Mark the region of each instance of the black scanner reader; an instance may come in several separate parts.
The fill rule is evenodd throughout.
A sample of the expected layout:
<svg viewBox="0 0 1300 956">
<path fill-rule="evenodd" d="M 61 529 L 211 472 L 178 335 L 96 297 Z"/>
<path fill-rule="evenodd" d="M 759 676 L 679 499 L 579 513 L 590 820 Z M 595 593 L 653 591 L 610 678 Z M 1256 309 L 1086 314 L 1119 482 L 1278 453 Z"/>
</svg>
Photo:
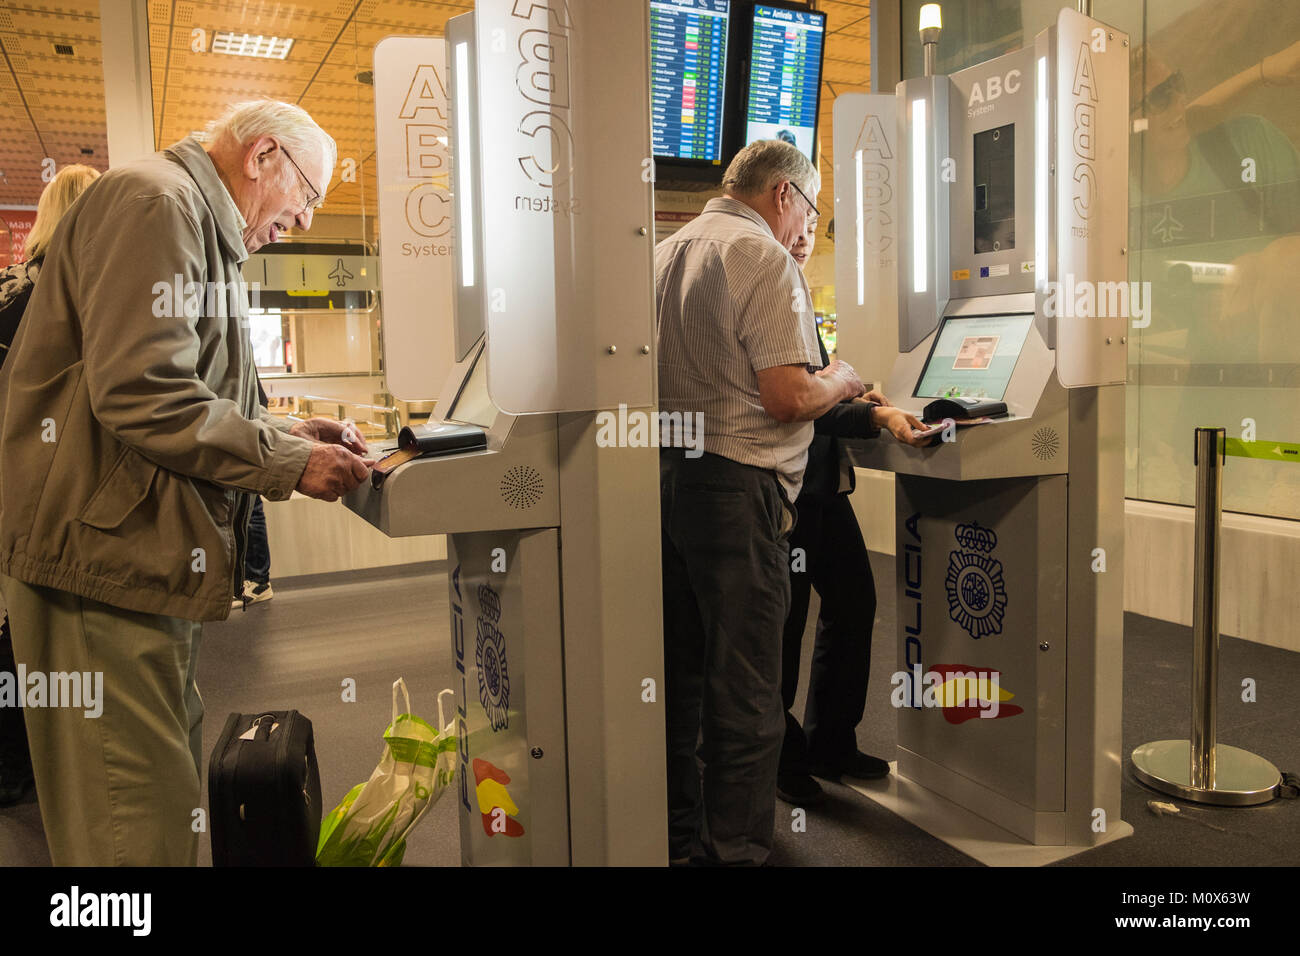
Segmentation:
<svg viewBox="0 0 1300 956">
<path fill-rule="evenodd" d="M 988 417 L 1002 417 L 1008 414 L 1007 405 L 1001 401 L 963 397 L 940 398 L 926 405 L 923 412 L 922 420 L 926 422 L 937 422 L 950 418 L 955 420 Z"/>
</svg>

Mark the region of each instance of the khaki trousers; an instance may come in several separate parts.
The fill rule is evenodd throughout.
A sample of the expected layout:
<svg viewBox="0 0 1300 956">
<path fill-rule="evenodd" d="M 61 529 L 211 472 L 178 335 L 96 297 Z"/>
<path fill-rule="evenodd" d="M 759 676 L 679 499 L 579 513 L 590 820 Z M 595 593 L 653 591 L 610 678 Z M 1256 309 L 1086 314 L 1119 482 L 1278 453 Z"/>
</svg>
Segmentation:
<svg viewBox="0 0 1300 956">
<path fill-rule="evenodd" d="M 102 674 L 101 715 L 87 716 L 88 707 L 27 707 L 25 716 L 39 803 L 52 862 L 57 866 L 196 865 L 199 836 L 193 812 L 200 807 L 203 706 L 195 681 L 201 625 L 197 622 L 124 610 L 59 590 L 35 586 L 1 575 L 0 582 L 8 608 L 16 660 L 26 668 L 28 686 L 33 675 L 63 673 Z"/>
</svg>

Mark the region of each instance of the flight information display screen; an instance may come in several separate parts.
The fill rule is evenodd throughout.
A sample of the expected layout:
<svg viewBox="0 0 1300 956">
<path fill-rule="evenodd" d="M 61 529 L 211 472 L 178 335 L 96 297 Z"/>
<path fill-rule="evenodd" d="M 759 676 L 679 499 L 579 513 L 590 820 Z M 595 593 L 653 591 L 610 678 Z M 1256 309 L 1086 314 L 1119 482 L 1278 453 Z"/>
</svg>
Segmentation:
<svg viewBox="0 0 1300 956">
<path fill-rule="evenodd" d="M 962 397 L 1002 401 L 1034 318 L 1032 314 L 945 318 L 915 392 L 915 397 L 938 398 Z"/>
<path fill-rule="evenodd" d="M 795 10 L 759 4 L 754 7 L 745 142 L 750 143 L 759 139 L 782 139 L 795 145 L 812 161 L 814 156 L 825 33 L 826 14 L 804 10 Z"/>
<path fill-rule="evenodd" d="M 721 163 L 722 139 L 730 0 L 651 0 L 652 122 L 653 149 L 656 156 Z"/>
</svg>

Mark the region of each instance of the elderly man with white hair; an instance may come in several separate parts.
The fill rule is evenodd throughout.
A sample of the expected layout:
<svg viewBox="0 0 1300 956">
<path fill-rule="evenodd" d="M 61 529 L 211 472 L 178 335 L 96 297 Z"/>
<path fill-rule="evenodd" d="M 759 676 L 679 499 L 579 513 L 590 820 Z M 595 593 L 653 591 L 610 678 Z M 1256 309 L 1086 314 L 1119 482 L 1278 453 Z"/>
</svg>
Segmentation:
<svg viewBox="0 0 1300 956">
<path fill-rule="evenodd" d="M 27 727 L 46 838 L 54 865 L 193 865 L 197 858 L 203 706 L 194 682 L 202 621 L 226 619 L 243 566 L 252 495 L 284 500 L 295 491 L 333 502 L 368 476 L 365 444 L 335 421 L 313 420 L 288 426 L 261 411 L 240 266 L 250 254 L 294 227 L 307 230 L 332 177 L 336 143 L 299 107 L 268 100 L 237 105 L 212 127 L 207 147 L 189 138 L 145 159 L 113 169 L 92 184 L 62 220 L 0 380 L 0 584 L 9 607 L 16 658 L 26 671 Z M 60 674 L 65 691 L 77 683 L 81 700 L 52 699 Z"/>
</svg>

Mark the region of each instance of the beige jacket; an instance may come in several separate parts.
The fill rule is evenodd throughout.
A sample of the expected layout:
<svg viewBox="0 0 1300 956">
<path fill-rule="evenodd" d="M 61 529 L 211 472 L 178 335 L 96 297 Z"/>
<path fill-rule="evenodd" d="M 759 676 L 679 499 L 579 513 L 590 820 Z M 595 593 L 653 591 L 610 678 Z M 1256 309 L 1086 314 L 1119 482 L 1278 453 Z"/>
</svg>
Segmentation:
<svg viewBox="0 0 1300 956">
<path fill-rule="evenodd" d="M 187 139 L 149 158 L 111 170 L 90 185 L 57 228 L 21 327 L 0 376 L 0 572 L 32 584 L 61 589 L 122 608 L 195 620 L 225 620 L 243 573 L 244 537 L 254 492 L 273 500 L 287 499 L 303 473 L 313 442 L 287 434 L 287 425 L 265 416 L 259 404 L 240 265 L 247 257 L 238 210 L 201 145 Z"/>
</svg>

